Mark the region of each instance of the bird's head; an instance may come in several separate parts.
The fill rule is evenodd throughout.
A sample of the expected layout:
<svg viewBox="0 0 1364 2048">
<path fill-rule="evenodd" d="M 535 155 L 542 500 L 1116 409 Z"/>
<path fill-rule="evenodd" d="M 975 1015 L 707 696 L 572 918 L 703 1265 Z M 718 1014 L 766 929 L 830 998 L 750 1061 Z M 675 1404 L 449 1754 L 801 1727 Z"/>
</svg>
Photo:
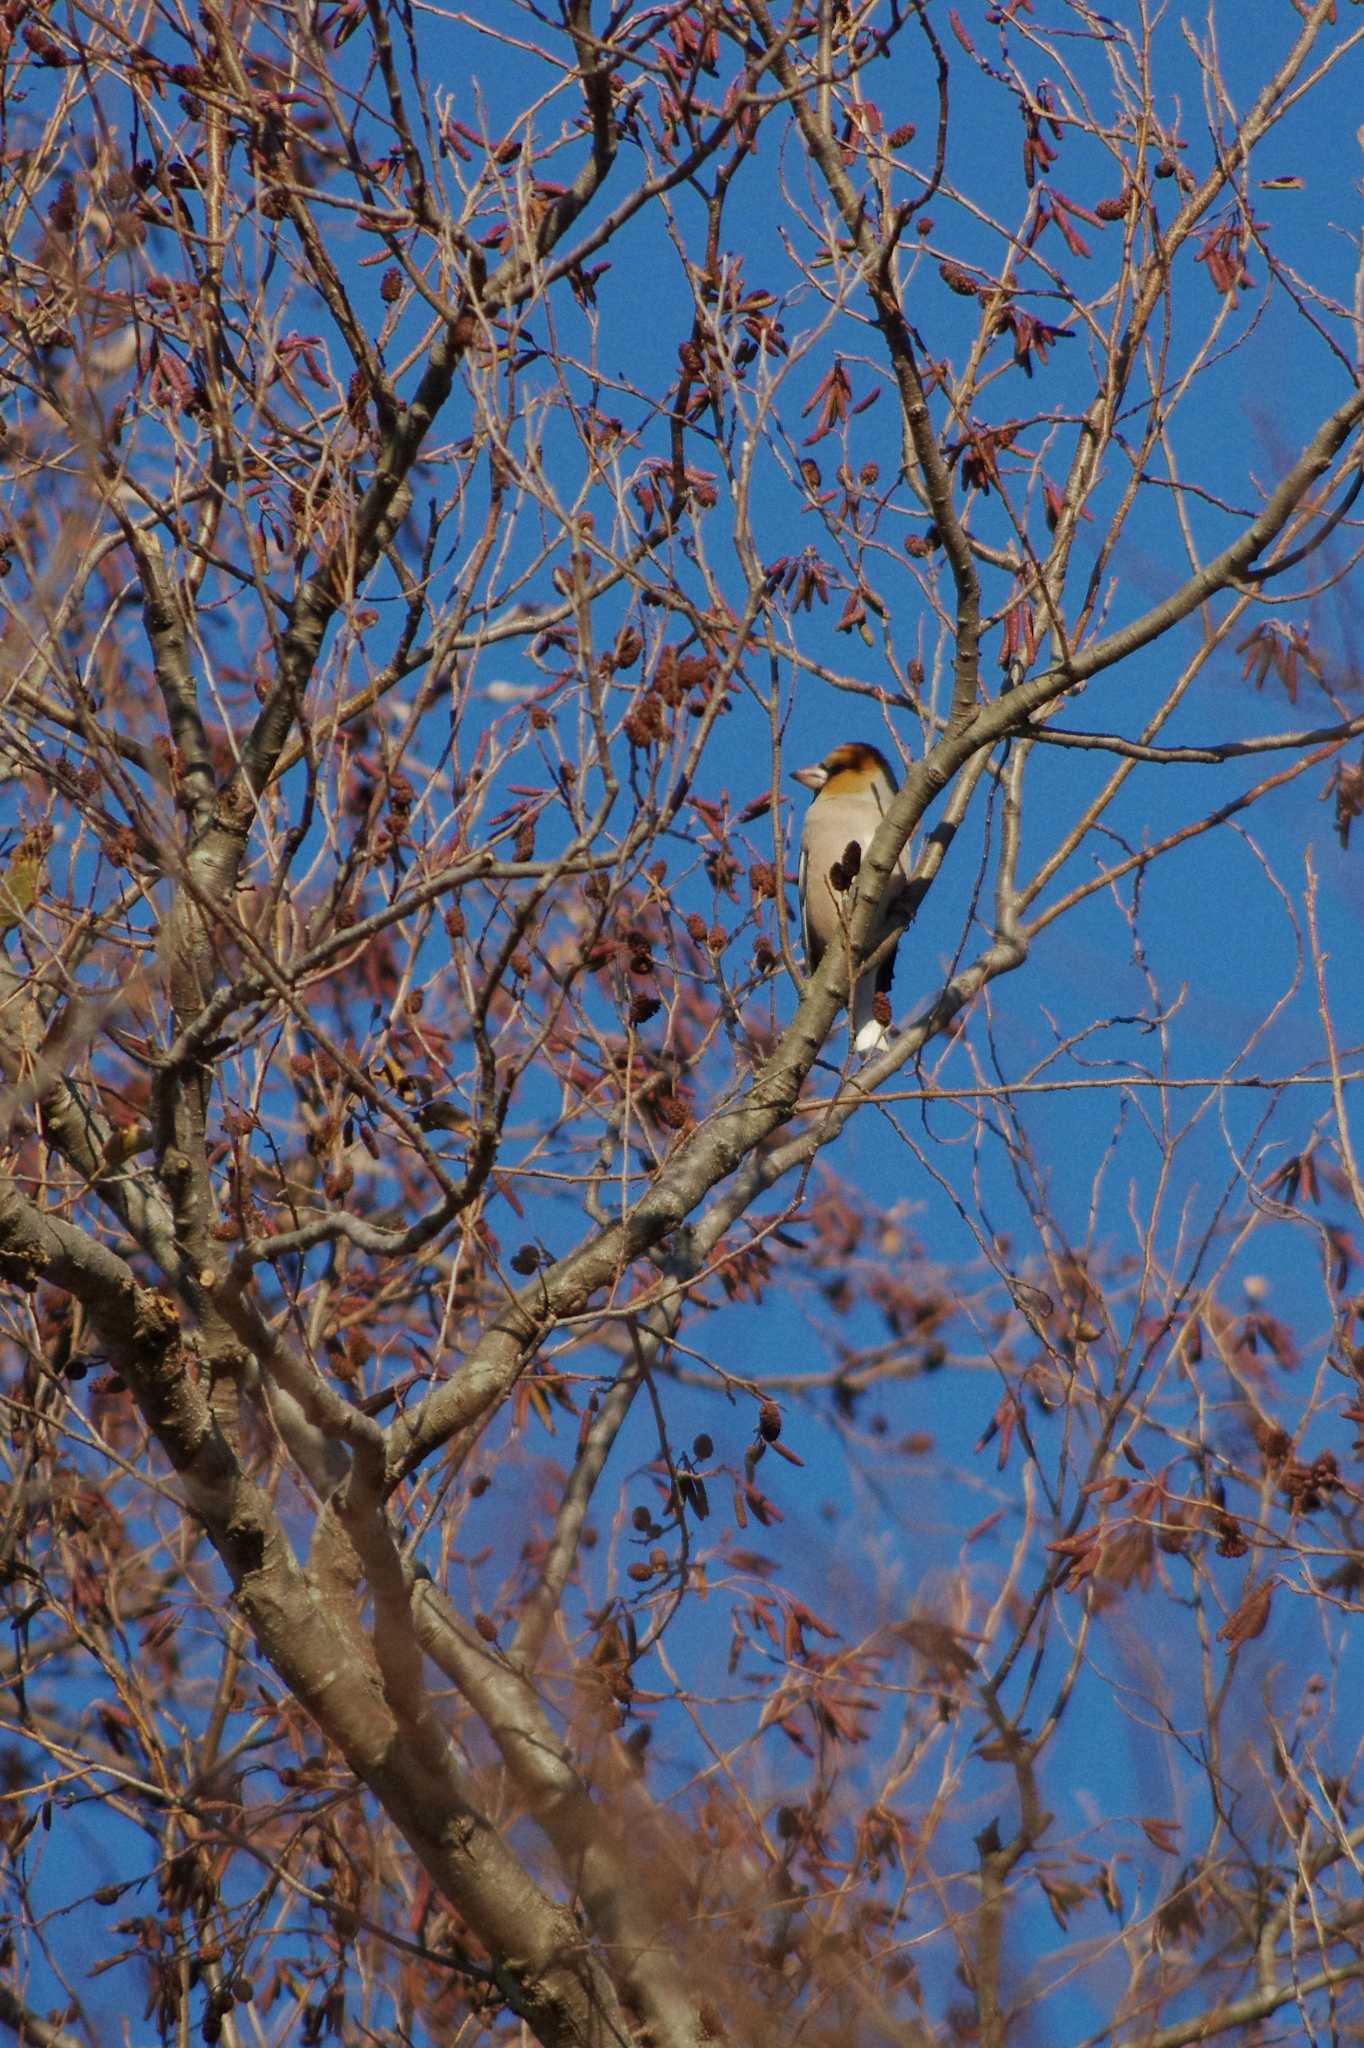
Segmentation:
<svg viewBox="0 0 1364 2048">
<path fill-rule="evenodd" d="M 884 755 L 874 746 L 862 740 L 838 745 L 817 764 L 794 771 L 794 780 L 817 796 L 828 794 L 854 796 L 876 788 L 892 793 L 896 786 L 895 777 Z"/>
</svg>

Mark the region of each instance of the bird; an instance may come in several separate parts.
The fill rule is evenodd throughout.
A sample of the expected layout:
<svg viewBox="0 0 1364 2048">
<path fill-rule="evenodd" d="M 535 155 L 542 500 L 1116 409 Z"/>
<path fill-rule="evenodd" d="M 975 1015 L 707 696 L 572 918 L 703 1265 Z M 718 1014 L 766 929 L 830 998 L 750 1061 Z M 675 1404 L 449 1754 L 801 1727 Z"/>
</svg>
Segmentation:
<svg viewBox="0 0 1364 2048">
<path fill-rule="evenodd" d="M 838 745 L 817 764 L 794 771 L 794 781 L 814 793 L 803 826 L 799 866 L 799 894 L 808 972 L 815 972 L 828 945 L 845 930 L 860 863 L 897 788 L 886 757 L 872 744 L 855 740 Z M 850 1027 L 854 1049 L 862 1054 L 879 1050 L 887 1041 L 887 1032 L 876 1015 L 876 996 L 891 990 L 896 955 L 893 947 L 873 973 L 860 975 L 851 994 Z M 886 935 L 892 898 L 908 878 L 907 854 L 901 853 L 896 880 L 887 890 L 865 945 L 870 953 Z"/>
</svg>

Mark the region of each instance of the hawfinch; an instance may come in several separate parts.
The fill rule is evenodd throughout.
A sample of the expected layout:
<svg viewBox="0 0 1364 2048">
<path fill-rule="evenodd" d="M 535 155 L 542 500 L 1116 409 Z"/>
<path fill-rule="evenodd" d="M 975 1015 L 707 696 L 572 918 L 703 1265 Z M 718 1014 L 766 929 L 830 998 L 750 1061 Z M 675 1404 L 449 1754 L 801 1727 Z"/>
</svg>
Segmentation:
<svg viewBox="0 0 1364 2048">
<path fill-rule="evenodd" d="M 815 972 L 828 945 L 838 941 L 851 911 L 861 859 L 897 789 L 890 766 L 877 748 L 862 741 L 837 745 L 819 764 L 795 771 L 794 780 L 815 793 L 803 827 L 799 866 L 799 891 L 808 972 Z M 850 1027 L 855 1051 L 871 1052 L 886 1044 L 887 1034 L 875 1015 L 875 996 L 891 989 L 895 957 L 893 949 L 872 974 L 862 974 L 852 993 Z M 881 942 L 887 926 L 886 905 L 900 883 L 893 879 L 866 943 L 869 953 Z M 902 853 L 897 878 L 908 880 L 907 856 Z"/>
</svg>

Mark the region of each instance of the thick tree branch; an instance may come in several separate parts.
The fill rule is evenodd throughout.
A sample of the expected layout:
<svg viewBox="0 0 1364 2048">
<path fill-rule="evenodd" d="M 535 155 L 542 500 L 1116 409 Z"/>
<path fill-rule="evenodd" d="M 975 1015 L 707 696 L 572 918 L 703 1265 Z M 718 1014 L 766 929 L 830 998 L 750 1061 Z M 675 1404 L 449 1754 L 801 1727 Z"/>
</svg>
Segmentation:
<svg viewBox="0 0 1364 2048">
<path fill-rule="evenodd" d="M 60 2026 L 44 2019 L 26 2006 L 14 1990 L 0 1981 L 0 2022 L 14 2031 L 20 2048 L 83 2048 L 83 2044 L 72 2034 Z"/>
<path fill-rule="evenodd" d="M 429 1582 L 417 1581 L 412 1588 L 412 1609 L 425 1650 L 454 1681 L 496 1741 L 519 1792 L 552 1843 L 566 1876 L 581 1896 L 593 1928 L 610 1953 L 613 1967 L 661 2048 L 695 2048 L 701 2037 L 696 1991 L 683 1977 L 672 1939 L 648 1903 L 681 1891 L 687 1881 L 684 1866 L 674 1869 L 671 1885 L 660 1881 L 659 1858 L 675 1853 L 664 1822 L 640 1789 L 632 1787 L 623 1757 L 618 1762 L 619 1781 L 601 1801 L 595 1800 L 526 1677 L 458 1617 L 450 1602 Z"/>
<path fill-rule="evenodd" d="M 80 1299 L 111 1361 L 133 1389 L 141 1409 L 185 1488 L 187 1500 L 229 1573 L 240 1612 L 279 1676 L 397 1823 L 433 1878 L 487 1945 L 504 1995 L 549 2048 L 603 2048 L 618 2041 L 625 2026 L 608 1978 L 588 1954 L 571 1916 L 536 1887 L 496 1828 L 471 1802 L 444 1736 L 415 1747 L 386 1699 L 374 1658 L 356 1658 L 358 1636 L 332 1604 L 338 1590 L 334 1574 L 316 1584 L 297 1562 L 267 1495 L 246 1478 L 217 1425 L 171 1300 L 139 1287 L 125 1262 L 72 1225 L 39 1211 L 8 1181 L 0 1181 L 0 1276 L 27 1289 L 45 1280 Z"/>
</svg>

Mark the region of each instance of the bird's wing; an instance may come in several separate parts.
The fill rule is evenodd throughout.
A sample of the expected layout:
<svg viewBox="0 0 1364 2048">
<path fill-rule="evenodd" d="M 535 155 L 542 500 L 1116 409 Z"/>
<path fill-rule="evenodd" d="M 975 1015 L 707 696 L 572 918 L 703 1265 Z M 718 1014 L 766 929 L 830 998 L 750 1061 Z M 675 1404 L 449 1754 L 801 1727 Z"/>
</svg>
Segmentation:
<svg viewBox="0 0 1364 2048">
<path fill-rule="evenodd" d="M 803 945 L 805 954 L 807 973 L 812 973 L 816 970 L 821 949 L 817 947 L 811 923 L 809 891 L 808 829 L 802 836 L 798 868 L 798 898 L 801 908 Z"/>
</svg>

